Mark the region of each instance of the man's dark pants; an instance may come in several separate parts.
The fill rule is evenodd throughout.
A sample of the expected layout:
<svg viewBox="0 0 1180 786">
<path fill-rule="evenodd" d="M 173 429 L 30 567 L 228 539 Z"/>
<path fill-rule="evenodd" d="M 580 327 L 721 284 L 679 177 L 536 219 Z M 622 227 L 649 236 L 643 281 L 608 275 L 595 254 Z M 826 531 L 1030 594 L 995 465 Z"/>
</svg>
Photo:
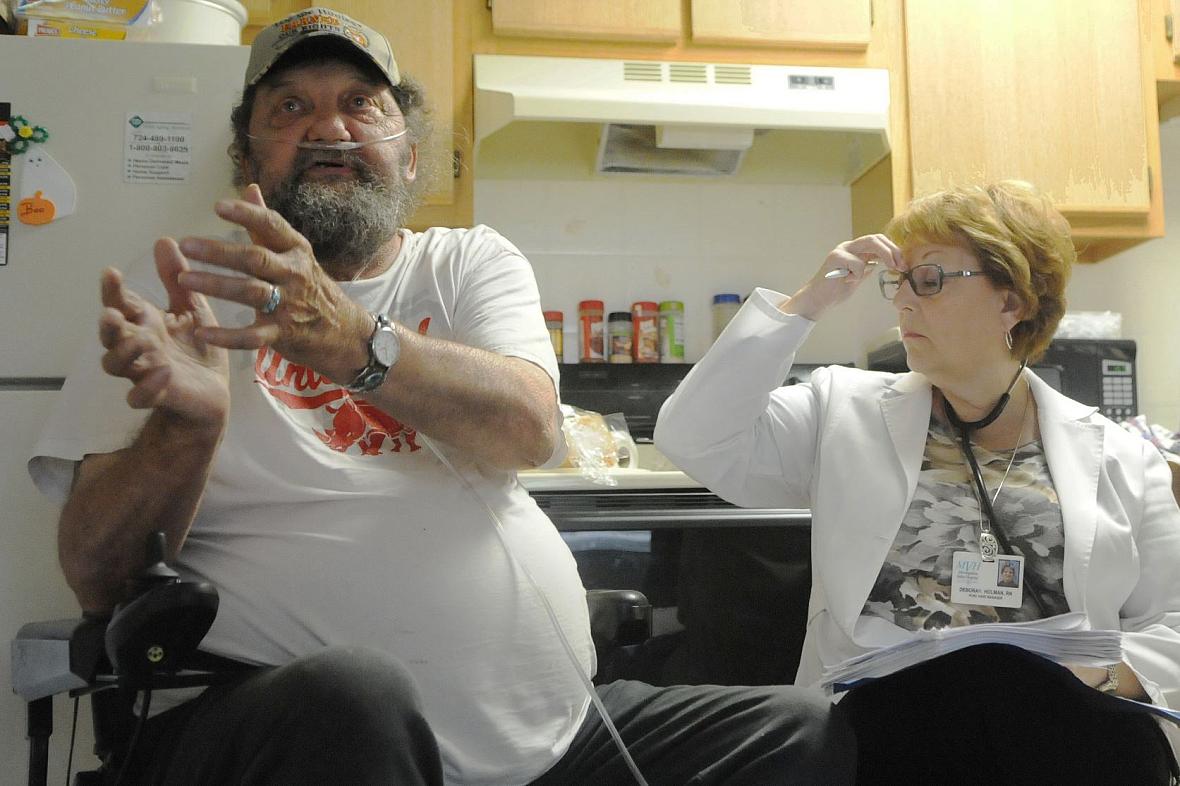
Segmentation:
<svg viewBox="0 0 1180 786">
<path fill-rule="evenodd" d="M 441 784 L 443 780 L 437 745 L 423 714 L 414 681 L 397 661 L 382 653 L 359 648 L 333 648 L 283 667 L 256 672 L 235 684 L 208 689 L 202 696 L 147 721 L 127 783 L 182 785 L 235 784 Z M 624 680 L 598 688 L 599 695 L 649 784 L 843 784 L 855 781 L 855 747 L 850 727 L 822 695 L 786 686 L 748 688 L 705 686 L 656 687 Z M 634 781 L 593 706 L 563 758 L 534 783 L 549 786 L 628 784 Z"/>
</svg>

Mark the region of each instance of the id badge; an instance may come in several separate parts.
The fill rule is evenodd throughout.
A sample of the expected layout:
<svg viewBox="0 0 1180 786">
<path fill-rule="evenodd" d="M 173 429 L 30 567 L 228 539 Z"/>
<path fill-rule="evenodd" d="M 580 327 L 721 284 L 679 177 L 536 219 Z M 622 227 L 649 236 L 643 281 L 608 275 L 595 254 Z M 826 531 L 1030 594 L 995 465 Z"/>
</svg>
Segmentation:
<svg viewBox="0 0 1180 786">
<path fill-rule="evenodd" d="M 958 551 L 953 554 L 951 602 L 956 603 L 1011 608 L 1020 608 L 1023 604 L 1024 572 L 1025 557 L 999 554 L 993 561 L 984 561 L 979 553 Z"/>
</svg>

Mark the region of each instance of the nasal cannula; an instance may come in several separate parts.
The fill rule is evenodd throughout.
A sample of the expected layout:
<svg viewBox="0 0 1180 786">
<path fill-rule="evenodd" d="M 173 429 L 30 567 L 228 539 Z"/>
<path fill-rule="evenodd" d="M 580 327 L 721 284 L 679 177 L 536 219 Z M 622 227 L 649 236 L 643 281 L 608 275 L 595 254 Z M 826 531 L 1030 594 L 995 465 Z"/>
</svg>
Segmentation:
<svg viewBox="0 0 1180 786">
<path fill-rule="evenodd" d="M 250 134 L 245 135 L 251 140 L 291 144 L 301 149 L 334 151 L 339 150 L 353 150 L 397 139 L 405 135 L 409 129 L 404 129 L 399 132 L 385 137 L 361 142 L 316 142 L 300 141 L 296 142 L 272 137 L 266 137 Z"/>
</svg>

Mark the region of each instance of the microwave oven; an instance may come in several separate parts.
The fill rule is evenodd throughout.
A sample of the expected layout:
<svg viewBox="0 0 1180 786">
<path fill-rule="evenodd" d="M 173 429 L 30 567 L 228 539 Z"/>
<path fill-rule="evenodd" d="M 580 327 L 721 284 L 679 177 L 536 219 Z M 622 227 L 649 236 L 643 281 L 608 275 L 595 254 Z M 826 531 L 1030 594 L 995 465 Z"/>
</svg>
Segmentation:
<svg viewBox="0 0 1180 786">
<path fill-rule="evenodd" d="M 1138 414 L 1136 371 L 1136 342 L 1128 339 L 1063 339 L 1053 339 L 1043 358 L 1030 366 L 1040 378 L 1063 394 L 1082 403 L 1098 407 L 1103 415 L 1118 422 Z M 868 353 L 868 369 L 900 373 L 908 370 L 904 347 L 900 341 L 894 341 Z"/>
</svg>

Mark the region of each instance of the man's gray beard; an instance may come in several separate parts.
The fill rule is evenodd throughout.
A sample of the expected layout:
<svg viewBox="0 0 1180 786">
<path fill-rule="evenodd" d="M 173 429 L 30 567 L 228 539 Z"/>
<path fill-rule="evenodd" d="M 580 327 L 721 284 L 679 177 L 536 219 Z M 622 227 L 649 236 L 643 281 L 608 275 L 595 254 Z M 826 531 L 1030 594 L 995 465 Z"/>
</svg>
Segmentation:
<svg viewBox="0 0 1180 786">
<path fill-rule="evenodd" d="M 318 262 L 334 278 L 346 280 L 377 266 L 376 255 L 401 227 L 413 206 L 413 198 L 403 179 L 395 175 L 384 180 L 362 164 L 357 179 L 332 183 L 301 181 L 302 169 L 297 167 L 293 175 L 277 185 L 265 198 L 269 207 L 275 210 L 309 241 Z"/>
</svg>

